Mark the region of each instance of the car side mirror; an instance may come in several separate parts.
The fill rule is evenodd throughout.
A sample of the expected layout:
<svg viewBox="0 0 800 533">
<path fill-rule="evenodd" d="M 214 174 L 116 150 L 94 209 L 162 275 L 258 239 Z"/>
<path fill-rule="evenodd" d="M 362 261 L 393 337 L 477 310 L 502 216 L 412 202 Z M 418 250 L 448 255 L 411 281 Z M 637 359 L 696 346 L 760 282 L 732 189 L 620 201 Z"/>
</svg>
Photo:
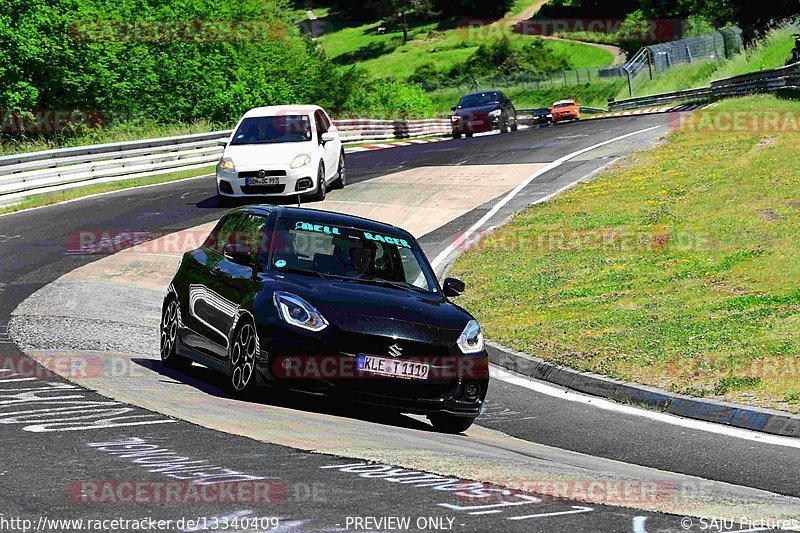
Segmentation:
<svg viewBox="0 0 800 533">
<path fill-rule="evenodd" d="M 458 297 L 464 292 L 465 288 L 465 283 L 459 279 L 453 278 L 446 278 L 443 283 L 443 291 L 445 296 L 450 297 Z"/>
<path fill-rule="evenodd" d="M 247 266 L 252 266 L 252 254 L 249 246 L 241 244 L 227 244 L 223 249 L 223 254 L 226 259 L 236 264 Z"/>
<path fill-rule="evenodd" d="M 451 106 L 451 111 L 455 112 L 457 109 L 456 105 L 455 107 L 454 105 L 452 108 Z"/>
<path fill-rule="evenodd" d="M 330 142 L 335 140 L 335 136 L 333 133 L 329 132 L 325 132 L 321 134 L 320 138 L 322 143 L 325 143 Z"/>
<path fill-rule="evenodd" d="M 219 146 L 223 147 L 223 148 L 227 146 L 228 142 L 227 139 L 219 139 L 216 144 Z"/>
</svg>

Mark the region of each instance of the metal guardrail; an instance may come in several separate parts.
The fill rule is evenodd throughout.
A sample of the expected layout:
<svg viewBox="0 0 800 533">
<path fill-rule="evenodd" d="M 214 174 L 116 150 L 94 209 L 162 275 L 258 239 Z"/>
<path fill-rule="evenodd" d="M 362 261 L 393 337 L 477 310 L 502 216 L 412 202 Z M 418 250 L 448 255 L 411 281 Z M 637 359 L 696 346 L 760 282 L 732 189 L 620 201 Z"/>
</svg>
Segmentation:
<svg viewBox="0 0 800 533">
<path fill-rule="evenodd" d="M 634 96 L 648 80 L 652 80 L 655 73 L 666 72 L 674 66 L 680 64 L 689 64 L 699 62 L 719 61 L 728 58 L 743 51 L 744 47 L 742 32 L 739 28 L 729 27 L 705 34 L 674 41 L 655 44 L 644 47 L 627 62 L 623 67 L 627 81 L 630 97 Z"/>
<path fill-rule="evenodd" d="M 646 106 L 684 102 L 701 102 L 736 96 L 761 93 L 773 93 L 797 87 L 800 82 L 800 62 L 784 67 L 745 74 L 715 81 L 708 87 L 613 101 L 609 101 L 609 109 L 613 111 L 628 110 Z"/>
<path fill-rule="evenodd" d="M 229 139 L 232 129 L 207 133 L 51 150 L 0 157 L 0 204 L 16 201 L 24 197 L 86 185 L 207 167 L 218 161 L 223 149 L 217 142 Z M 449 121 L 441 119 L 421 120 L 397 120 L 347 119 L 334 121 L 344 144 L 415 137 L 447 133 L 451 130 Z"/>
</svg>

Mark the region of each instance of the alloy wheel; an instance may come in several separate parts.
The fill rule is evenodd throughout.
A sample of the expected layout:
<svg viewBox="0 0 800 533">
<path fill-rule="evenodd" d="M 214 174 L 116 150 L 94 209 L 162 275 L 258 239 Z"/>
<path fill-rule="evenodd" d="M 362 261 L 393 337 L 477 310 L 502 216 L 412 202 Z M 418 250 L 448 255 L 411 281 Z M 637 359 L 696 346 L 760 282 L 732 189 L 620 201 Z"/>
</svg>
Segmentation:
<svg viewBox="0 0 800 533">
<path fill-rule="evenodd" d="M 254 327 L 249 323 L 245 323 L 239 330 L 234 343 L 231 348 L 230 358 L 231 376 L 231 381 L 233 388 L 237 391 L 243 391 L 250 385 L 254 375 L 255 358 L 258 349 L 257 344 L 257 339 Z"/>
</svg>

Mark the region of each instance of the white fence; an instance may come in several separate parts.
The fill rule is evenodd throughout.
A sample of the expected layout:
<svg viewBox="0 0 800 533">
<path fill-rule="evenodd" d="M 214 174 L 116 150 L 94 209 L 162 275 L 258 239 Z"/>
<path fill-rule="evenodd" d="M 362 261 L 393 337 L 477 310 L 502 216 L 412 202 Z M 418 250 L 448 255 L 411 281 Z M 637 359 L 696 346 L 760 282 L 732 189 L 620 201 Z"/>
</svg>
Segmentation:
<svg viewBox="0 0 800 533">
<path fill-rule="evenodd" d="M 231 130 L 166 138 L 78 147 L 0 157 L 0 204 L 13 203 L 24 197 L 86 185 L 195 169 L 207 167 L 219 160 L 222 150 L 219 141 L 228 139 Z M 335 121 L 344 144 L 444 134 L 450 131 L 449 121 L 440 119 L 424 120 L 387 120 L 356 119 Z"/>
</svg>

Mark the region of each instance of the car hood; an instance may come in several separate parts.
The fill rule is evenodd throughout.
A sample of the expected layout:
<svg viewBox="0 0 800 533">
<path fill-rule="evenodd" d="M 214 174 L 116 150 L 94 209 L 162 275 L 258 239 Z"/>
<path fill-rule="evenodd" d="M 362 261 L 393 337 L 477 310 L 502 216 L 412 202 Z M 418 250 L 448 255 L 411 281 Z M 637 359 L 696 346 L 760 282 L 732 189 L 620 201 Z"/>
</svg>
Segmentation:
<svg viewBox="0 0 800 533">
<path fill-rule="evenodd" d="M 239 145 L 228 145 L 224 152 L 224 157 L 232 158 L 237 168 L 250 167 L 265 168 L 269 166 L 288 166 L 296 156 L 304 153 L 311 155 L 315 147 L 314 141 L 307 142 L 263 144 Z"/>
<path fill-rule="evenodd" d="M 465 116 L 482 115 L 486 115 L 490 112 L 501 108 L 500 104 L 491 104 L 489 105 L 469 108 L 457 109 L 453 114 L 456 116 Z"/>
<path fill-rule="evenodd" d="M 450 302 L 441 294 L 413 291 L 343 280 L 320 279 L 288 273 L 274 276 L 285 291 L 298 295 L 316 308 L 330 323 L 347 332 L 387 336 L 413 341 L 437 344 L 452 344 L 472 317 L 469 313 Z"/>
</svg>

